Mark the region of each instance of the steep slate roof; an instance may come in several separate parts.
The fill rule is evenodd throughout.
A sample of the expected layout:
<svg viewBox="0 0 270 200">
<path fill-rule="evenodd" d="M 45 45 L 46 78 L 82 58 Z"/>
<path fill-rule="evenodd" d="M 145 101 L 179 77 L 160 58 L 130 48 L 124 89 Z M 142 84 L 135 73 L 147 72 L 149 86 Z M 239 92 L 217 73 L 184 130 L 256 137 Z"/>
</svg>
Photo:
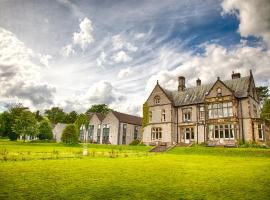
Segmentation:
<svg viewBox="0 0 270 200">
<path fill-rule="evenodd" d="M 121 113 L 116 111 L 112 111 L 112 112 L 115 116 L 120 122 L 132 124 L 139 125 L 141 126 L 142 124 L 142 118 L 137 116 L 125 114 L 126 113 Z"/>
<path fill-rule="evenodd" d="M 176 91 L 172 91 L 165 89 L 163 89 L 166 94 L 174 104 L 176 106 L 180 106 L 193 104 L 202 103 L 204 100 L 206 93 L 207 95 L 215 83 L 209 83 L 211 84 L 206 84 L 199 86 L 188 88 L 187 88 L 182 92 Z M 229 88 L 234 91 L 234 95 L 238 98 L 243 98 L 248 96 L 248 91 L 250 80 L 250 76 L 240 78 L 223 81 L 224 84 Z"/>
</svg>

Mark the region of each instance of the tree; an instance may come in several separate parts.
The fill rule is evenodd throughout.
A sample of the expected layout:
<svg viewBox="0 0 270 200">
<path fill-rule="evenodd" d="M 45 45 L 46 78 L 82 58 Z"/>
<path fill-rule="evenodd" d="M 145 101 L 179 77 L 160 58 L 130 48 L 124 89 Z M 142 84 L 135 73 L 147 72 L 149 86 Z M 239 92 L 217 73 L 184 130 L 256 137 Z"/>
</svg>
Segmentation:
<svg viewBox="0 0 270 200">
<path fill-rule="evenodd" d="M 74 123 L 77 119 L 78 115 L 76 111 L 74 111 L 70 112 L 70 113 L 66 115 L 65 123 L 69 123 L 68 124 L 70 123 Z"/>
<path fill-rule="evenodd" d="M 148 125 L 149 121 L 149 107 L 147 103 L 144 103 L 143 106 L 143 112 L 142 127 L 142 134 L 143 132 L 145 127 Z"/>
<path fill-rule="evenodd" d="M 48 119 L 44 119 L 39 123 L 38 132 L 38 136 L 40 140 L 51 140 L 53 137 L 52 128 Z"/>
<path fill-rule="evenodd" d="M 79 115 L 78 115 L 77 119 L 74 124 L 76 127 L 76 131 L 77 129 L 78 133 L 80 128 L 83 124 L 86 128 L 87 130 L 89 122 L 89 117 L 85 114 L 81 114 Z"/>
<path fill-rule="evenodd" d="M 15 132 L 14 133 L 13 126 L 15 123 L 16 118 L 21 115 L 22 112 L 28 109 L 29 108 L 25 107 L 21 104 L 16 104 L 9 107 L 8 112 L 6 112 L 5 119 L 5 130 L 6 134 L 9 138 L 9 139 L 13 141 L 16 140 L 19 136 L 20 135 Z"/>
<path fill-rule="evenodd" d="M 61 139 L 62 142 L 69 144 L 74 144 L 78 143 L 78 133 L 74 124 L 68 124 L 63 131 Z"/>
<path fill-rule="evenodd" d="M 260 87 L 256 87 L 256 92 L 258 96 L 259 101 L 262 105 L 267 98 L 268 100 L 269 94 L 269 90 L 267 86 L 258 86 Z"/>
<path fill-rule="evenodd" d="M 19 115 L 15 117 L 15 120 L 12 126 L 12 129 L 14 133 L 23 137 L 24 141 L 25 141 L 27 135 L 31 136 L 33 137 L 37 135 L 38 131 L 38 126 L 37 121 L 35 118 L 35 114 L 34 114 L 27 110 L 23 110 Z"/>
<path fill-rule="evenodd" d="M 95 104 L 97 105 L 92 105 L 86 112 L 86 114 L 95 113 L 100 113 L 105 115 L 110 111 L 112 110 L 107 106 L 109 105 L 103 104 Z"/>
<path fill-rule="evenodd" d="M 47 110 L 45 110 L 45 114 L 48 118 L 52 124 L 63 123 L 65 119 L 66 115 L 66 114 L 63 110 L 62 108 L 56 107 L 52 107 L 51 109 Z"/>
<path fill-rule="evenodd" d="M 11 129 L 12 124 L 11 119 L 11 114 L 9 112 L 5 111 L 6 112 L 1 113 L 0 118 L 0 135 L 6 137 L 4 136 L 8 136 L 11 131 L 12 133 L 12 127 Z"/>
<path fill-rule="evenodd" d="M 261 111 L 261 118 L 265 120 L 269 123 L 270 123 L 270 99 L 266 99 L 268 100 L 265 100 Z"/>
<path fill-rule="evenodd" d="M 35 117 L 38 122 L 40 122 L 44 119 L 42 115 L 40 115 L 40 111 L 38 109 L 35 114 Z"/>
</svg>

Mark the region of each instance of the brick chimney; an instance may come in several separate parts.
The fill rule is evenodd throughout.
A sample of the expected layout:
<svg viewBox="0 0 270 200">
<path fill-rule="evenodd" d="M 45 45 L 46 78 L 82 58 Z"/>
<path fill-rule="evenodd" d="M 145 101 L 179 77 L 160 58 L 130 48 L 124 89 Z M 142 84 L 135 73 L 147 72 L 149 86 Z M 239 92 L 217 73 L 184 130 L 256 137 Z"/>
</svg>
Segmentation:
<svg viewBox="0 0 270 200">
<path fill-rule="evenodd" d="M 198 78 L 196 81 L 196 85 L 199 86 L 201 86 L 201 80 Z"/>
<path fill-rule="evenodd" d="M 231 77 L 233 78 L 231 79 L 236 79 L 241 78 L 241 74 L 239 73 L 234 73 L 234 72 L 233 70 Z"/>
<path fill-rule="evenodd" d="M 184 91 L 185 89 L 185 77 L 183 76 L 179 76 L 178 79 L 178 91 Z"/>
</svg>

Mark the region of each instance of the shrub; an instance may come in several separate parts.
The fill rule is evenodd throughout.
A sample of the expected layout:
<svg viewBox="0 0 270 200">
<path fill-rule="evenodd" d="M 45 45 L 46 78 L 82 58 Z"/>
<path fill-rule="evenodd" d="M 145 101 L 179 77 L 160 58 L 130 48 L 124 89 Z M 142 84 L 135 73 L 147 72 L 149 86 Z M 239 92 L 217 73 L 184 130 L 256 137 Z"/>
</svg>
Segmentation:
<svg viewBox="0 0 270 200">
<path fill-rule="evenodd" d="M 74 144 L 78 143 L 78 133 L 74 124 L 68 124 L 63 131 L 61 139 L 62 142 L 69 144 Z"/>
<path fill-rule="evenodd" d="M 249 141 L 244 143 L 240 142 L 239 143 L 239 147 L 242 148 L 267 148 L 267 146 L 261 144 L 255 141 Z"/>
<path fill-rule="evenodd" d="M 135 145 L 133 146 L 140 144 L 140 140 L 136 139 L 132 141 L 129 145 Z"/>
<path fill-rule="evenodd" d="M 38 130 L 39 131 L 38 138 L 41 140 L 51 140 L 53 137 L 52 129 L 50 124 L 48 120 L 42 120 L 39 125 Z"/>
</svg>

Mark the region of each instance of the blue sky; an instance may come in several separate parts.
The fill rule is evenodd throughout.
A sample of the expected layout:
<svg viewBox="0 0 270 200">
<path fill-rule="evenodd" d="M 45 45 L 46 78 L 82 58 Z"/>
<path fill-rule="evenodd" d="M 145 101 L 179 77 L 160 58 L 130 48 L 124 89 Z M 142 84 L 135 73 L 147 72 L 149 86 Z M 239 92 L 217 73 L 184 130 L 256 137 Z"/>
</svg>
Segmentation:
<svg viewBox="0 0 270 200">
<path fill-rule="evenodd" d="M 270 3 L 266 0 L 249 1 L 233 0 L 218 1 L 214 0 L 201 1 L 195 0 L 178 1 L 174 0 L 164 1 L 122 1 L 50 0 L 46 1 L 38 0 L 0 0 L 0 84 L 3 89 L 0 93 L 0 104 L 3 108 L 7 104 L 17 102 L 22 103 L 34 110 L 38 109 L 42 110 L 54 106 L 61 106 L 67 111 L 75 110 L 81 113 L 94 103 L 106 103 L 116 110 L 141 115 L 141 106 L 148 96 L 158 79 L 163 87 L 170 89 L 177 89 L 177 76 L 182 75 L 186 76 L 188 86 L 194 85 L 196 78 L 200 77 L 203 83 L 214 82 L 217 76 L 228 79 L 232 71 L 239 71 L 244 76 L 252 69 L 258 85 L 269 85 L 269 59 L 270 29 L 269 23 Z"/>
</svg>

